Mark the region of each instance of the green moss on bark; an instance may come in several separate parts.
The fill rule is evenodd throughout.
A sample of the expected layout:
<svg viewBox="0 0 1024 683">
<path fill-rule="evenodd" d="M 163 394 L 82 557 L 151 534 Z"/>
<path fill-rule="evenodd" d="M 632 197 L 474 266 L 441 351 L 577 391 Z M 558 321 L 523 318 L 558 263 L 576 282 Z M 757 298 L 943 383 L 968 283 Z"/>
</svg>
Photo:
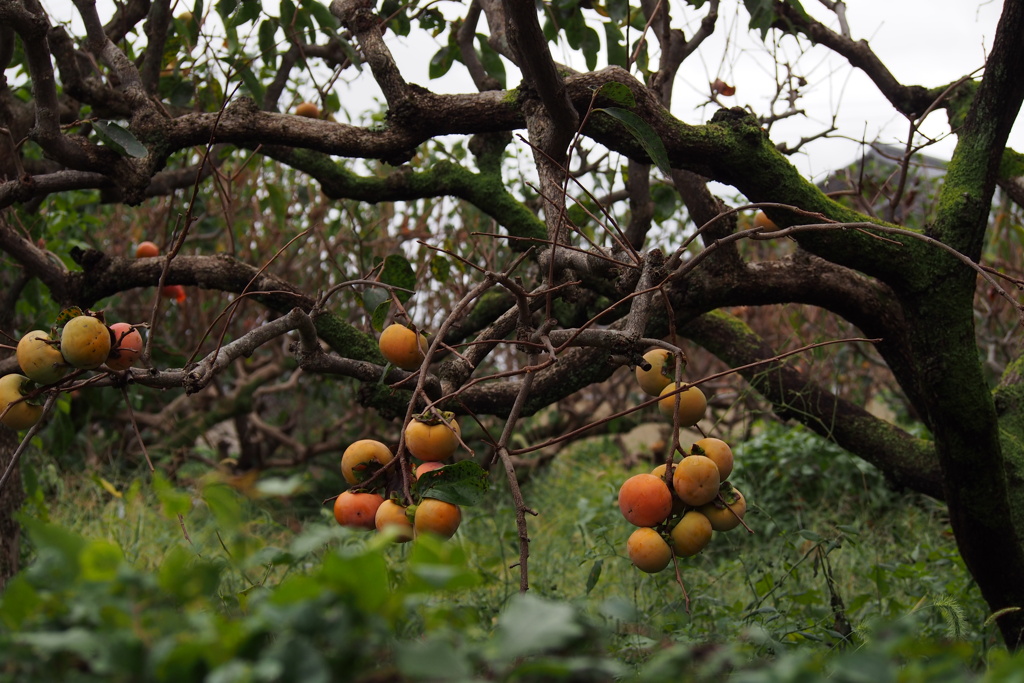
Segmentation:
<svg viewBox="0 0 1024 683">
<path fill-rule="evenodd" d="M 735 186 L 751 201 L 787 204 L 808 212 L 820 214 L 824 220 L 781 209 L 766 211 L 779 227 L 820 222 L 862 223 L 891 225 L 860 213 L 829 198 L 813 183 L 806 179 L 775 146 L 753 116 L 741 109 L 719 111 L 708 125 L 697 127 L 687 125 L 669 116 L 662 123 L 680 142 L 670 148 L 704 151 L 695 156 L 670 158 L 673 166 L 691 169 Z M 879 278 L 897 287 L 908 289 L 927 289 L 932 283 L 931 273 L 941 256 L 934 247 L 909 237 L 880 236 L 864 230 L 847 229 L 804 232 L 794 235 L 801 246 L 827 260 Z"/>
<path fill-rule="evenodd" d="M 1000 165 L 999 176 L 1000 180 L 1007 180 L 1024 176 L 1024 154 L 1008 148 L 1004 150 Z"/>
<path fill-rule="evenodd" d="M 371 336 L 355 328 L 332 313 L 322 312 L 313 319 L 319 337 L 328 343 L 332 349 L 344 357 L 352 359 L 366 361 L 384 366 L 387 362 L 380 353 L 376 340 Z"/>
<path fill-rule="evenodd" d="M 461 198 L 471 203 L 493 218 L 513 235 L 527 238 L 546 239 L 546 230 L 543 222 L 509 192 L 499 174 L 491 172 L 477 173 L 448 161 L 439 161 L 423 171 L 404 167 L 382 177 L 361 176 L 347 169 L 343 163 L 335 161 L 325 154 L 304 150 L 268 148 L 265 153 L 309 174 L 320 182 L 325 195 L 335 199 L 344 198 L 371 203 L 417 199 L 448 195 Z"/>
</svg>

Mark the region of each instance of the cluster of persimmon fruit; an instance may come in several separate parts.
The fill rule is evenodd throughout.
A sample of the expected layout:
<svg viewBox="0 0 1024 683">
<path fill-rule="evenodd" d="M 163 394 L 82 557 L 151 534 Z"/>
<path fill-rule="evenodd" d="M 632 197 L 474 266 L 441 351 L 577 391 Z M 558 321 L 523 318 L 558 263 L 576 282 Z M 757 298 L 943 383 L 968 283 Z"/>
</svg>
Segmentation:
<svg viewBox="0 0 1024 683">
<path fill-rule="evenodd" d="M 142 354 L 143 338 L 137 327 L 124 321 L 108 325 L 96 314 L 78 312 L 55 331 L 33 330 L 22 336 L 16 347 L 16 357 L 23 374 L 10 374 L 0 378 L 0 423 L 16 430 L 28 429 L 37 423 L 43 412 L 43 407 L 25 398 L 38 386 L 51 385 L 61 380 L 73 369 L 94 370 L 104 366 L 109 370 L 123 371 L 131 367 Z"/>
<path fill-rule="evenodd" d="M 618 496 L 619 509 L 626 520 L 637 527 L 626 542 L 627 552 L 632 563 L 643 572 L 656 573 L 668 567 L 674 557 L 691 557 L 702 551 L 711 540 L 713 533 L 729 531 L 741 525 L 747 506 L 745 497 L 728 479 L 734 469 L 734 457 L 731 447 L 721 439 L 706 436 L 693 443 L 688 453 L 678 462 L 660 464 L 650 472 L 632 476 L 621 485 Z M 645 353 L 644 359 L 651 369 L 636 366 L 636 379 L 646 394 L 663 397 L 658 402 L 659 410 L 668 418 L 677 413 L 679 427 L 694 427 L 704 415 L 707 405 L 705 396 L 698 387 L 675 382 L 676 355 L 666 349 L 656 349 Z"/>
<path fill-rule="evenodd" d="M 61 321 L 49 331 L 37 329 L 24 334 L 16 346 L 16 355 L 22 374 L 9 374 L 0 378 L 0 423 L 16 430 L 28 429 L 38 422 L 43 412 L 43 407 L 29 397 L 37 387 L 53 384 L 64 378 L 67 373 L 75 369 L 94 370 L 104 366 L 108 370 L 123 371 L 132 366 L 142 354 L 143 339 L 138 326 L 123 322 L 114 323 L 108 326 L 100 314 L 71 309 L 61 314 Z M 182 285 L 168 285 L 161 288 L 160 296 L 182 303 L 187 296 Z M 157 257 L 160 253 L 159 247 L 151 241 L 143 241 L 136 246 L 136 258 Z"/>
<path fill-rule="evenodd" d="M 393 462 L 394 454 L 386 444 L 372 439 L 363 439 L 350 444 L 343 453 L 340 464 L 343 477 L 350 487 L 335 498 L 333 509 L 335 518 L 340 525 L 388 533 L 396 542 L 406 542 L 423 533 L 431 533 L 447 540 L 454 535 L 462 520 L 461 508 L 456 504 L 424 495 L 416 501 L 405 501 L 401 492 L 403 478 L 382 476 L 381 469 Z M 452 458 L 460 444 L 461 431 L 453 415 L 447 412 L 415 415 L 404 429 L 404 448 L 419 463 L 410 463 L 410 474 L 417 480 L 425 474 L 443 468 Z M 379 338 L 379 347 L 382 354 L 392 365 L 408 371 L 419 369 L 425 359 L 427 340 L 423 335 L 403 325 L 396 323 L 384 329 Z"/>
</svg>

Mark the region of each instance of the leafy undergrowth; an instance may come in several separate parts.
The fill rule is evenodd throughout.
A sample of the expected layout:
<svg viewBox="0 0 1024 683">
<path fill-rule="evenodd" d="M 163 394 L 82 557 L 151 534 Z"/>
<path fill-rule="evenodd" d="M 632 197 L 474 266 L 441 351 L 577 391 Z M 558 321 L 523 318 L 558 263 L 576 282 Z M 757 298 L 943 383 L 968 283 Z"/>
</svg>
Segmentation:
<svg viewBox="0 0 1024 683">
<path fill-rule="evenodd" d="M 805 431 L 771 426 L 738 448 L 735 481 L 752 503 L 746 519 L 751 529 L 718 534 L 701 556 L 679 562 L 680 585 L 671 569 L 651 577 L 632 568 L 623 548 L 630 529 L 615 505 L 618 486 L 629 474 L 611 440 L 585 441 L 537 474 L 523 492 L 539 516 L 529 518 L 531 593 L 519 596 L 518 547 L 514 516 L 498 484 L 489 504 L 467 510 L 460 533 L 446 544 L 427 538 L 403 545 L 336 526 L 325 507 L 298 527 L 289 509 L 316 509 L 316 482 L 300 478 L 242 481 L 211 477 L 182 488 L 148 473 L 120 487 L 100 478 L 71 480 L 43 467 L 28 476 L 25 514 L 27 568 L 8 584 L 0 604 L 0 677 L 12 680 L 402 681 L 537 680 L 692 680 L 787 681 L 814 678 L 896 680 L 997 680 L 1024 661 L 1006 653 L 955 550 L 941 504 L 890 489 L 874 470 Z"/>
</svg>

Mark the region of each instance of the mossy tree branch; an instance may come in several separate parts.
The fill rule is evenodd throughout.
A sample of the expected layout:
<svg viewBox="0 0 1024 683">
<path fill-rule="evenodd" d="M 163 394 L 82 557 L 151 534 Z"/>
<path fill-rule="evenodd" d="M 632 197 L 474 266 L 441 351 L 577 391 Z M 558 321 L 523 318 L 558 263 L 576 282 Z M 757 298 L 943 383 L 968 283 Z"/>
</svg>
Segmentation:
<svg viewBox="0 0 1024 683">
<path fill-rule="evenodd" d="M 794 419 L 876 466 L 894 483 L 939 499 L 944 495 L 942 475 L 932 442 L 914 437 L 896 426 L 876 417 L 854 403 L 843 400 L 811 381 L 799 370 L 784 361 L 779 361 L 743 371 L 741 375 L 763 396 L 770 401 L 776 414 L 783 419 Z M 722 311 L 715 311 L 691 321 L 681 331 L 683 335 L 709 350 L 730 366 L 738 366 L 773 358 L 778 353 L 773 349 L 740 320 Z"/>
</svg>

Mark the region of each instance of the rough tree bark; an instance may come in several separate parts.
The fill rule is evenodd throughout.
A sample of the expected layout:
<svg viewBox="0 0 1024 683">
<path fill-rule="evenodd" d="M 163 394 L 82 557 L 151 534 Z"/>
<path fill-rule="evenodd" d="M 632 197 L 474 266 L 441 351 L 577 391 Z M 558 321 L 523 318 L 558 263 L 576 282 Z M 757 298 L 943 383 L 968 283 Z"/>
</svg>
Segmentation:
<svg viewBox="0 0 1024 683">
<path fill-rule="evenodd" d="M 24 500 L 24 493 L 20 472 L 16 468 L 8 482 L 0 492 L 0 591 L 7 582 L 18 570 L 20 561 L 20 525 L 13 516 L 21 507 Z M 5 471 L 19 442 L 16 433 L 0 424 L 0 472 Z"/>
</svg>

